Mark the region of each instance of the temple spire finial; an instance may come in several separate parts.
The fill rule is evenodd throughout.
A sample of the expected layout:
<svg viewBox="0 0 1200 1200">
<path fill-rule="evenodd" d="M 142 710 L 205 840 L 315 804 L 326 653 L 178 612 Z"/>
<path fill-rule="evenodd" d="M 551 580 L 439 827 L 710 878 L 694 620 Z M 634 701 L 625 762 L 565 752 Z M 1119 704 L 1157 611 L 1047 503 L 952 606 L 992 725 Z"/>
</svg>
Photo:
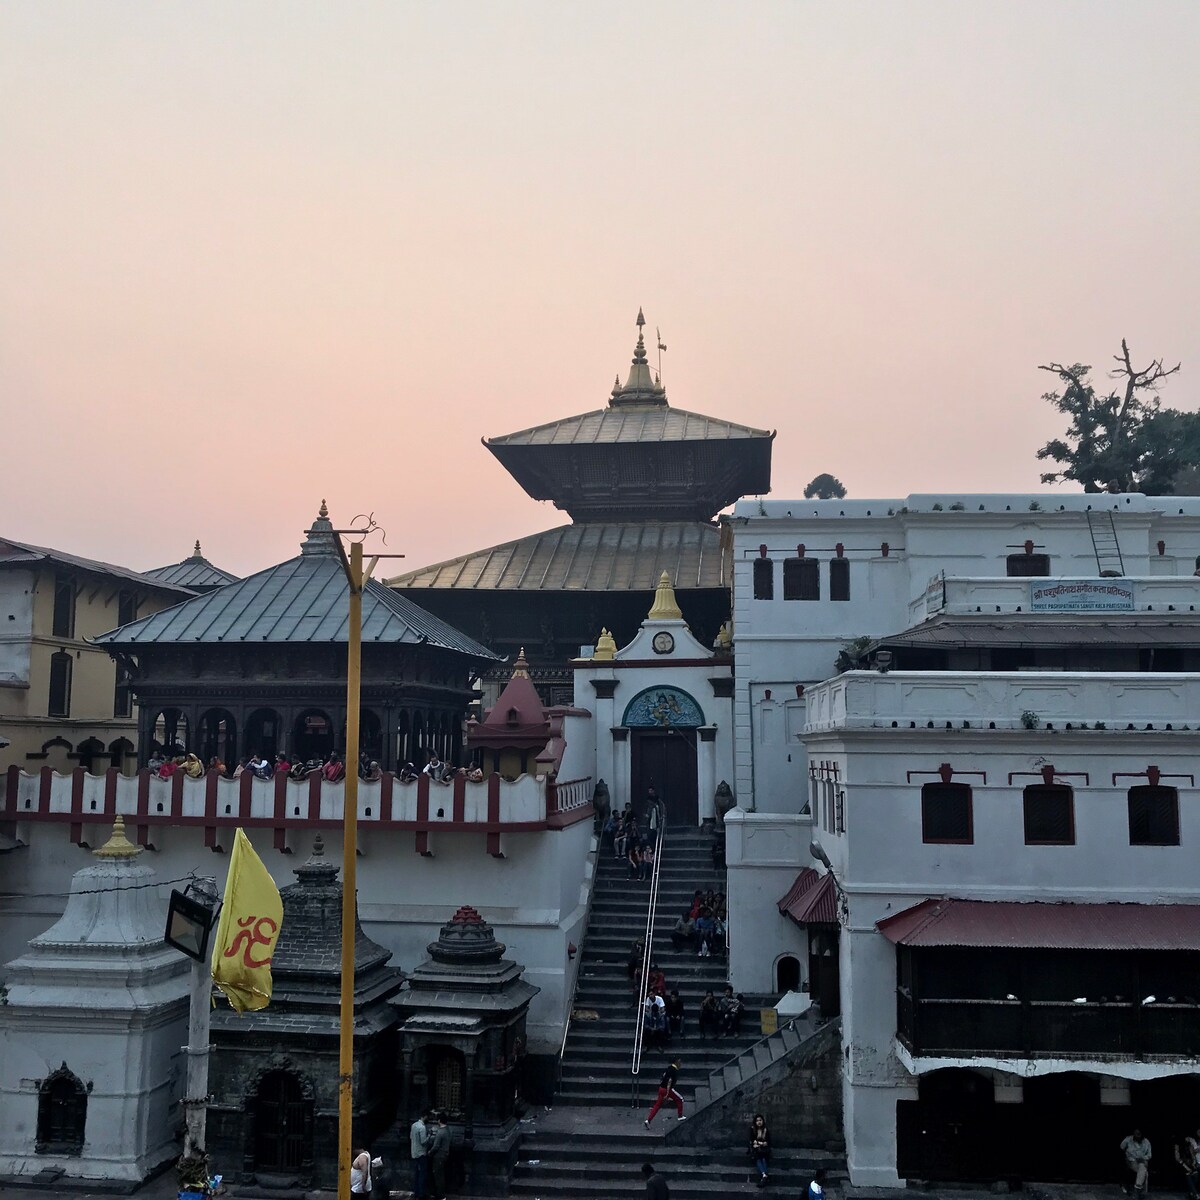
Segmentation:
<svg viewBox="0 0 1200 1200">
<path fill-rule="evenodd" d="M 193 553 L 193 557 L 198 558 L 202 557 L 201 546 L 199 539 L 197 539 L 194 544 Z"/>
<path fill-rule="evenodd" d="M 617 648 L 615 640 L 610 632 L 606 627 L 602 627 L 599 637 L 595 645 L 593 656 L 593 661 L 609 661 L 614 659 Z"/>
<path fill-rule="evenodd" d="M 104 858 L 126 858 L 135 857 L 142 853 L 142 847 L 132 844 L 126 836 L 123 815 L 117 814 L 115 818 L 112 833 L 106 843 L 92 851 L 94 856 Z"/>
<path fill-rule="evenodd" d="M 326 500 L 322 498 L 318 516 L 322 519 L 327 519 L 329 515 Z"/>
<path fill-rule="evenodd" d="M 682 613 L 679 607 L 668 573 L 665 569 L 661 574 L 656 590 L 654 602 L 648 614 L 648 620 L 675 620 L 682 619 Z"/>
<path fill-rule="evenodd" d="M 512 678 L 529 678 L 528 663 L 525 654 L 524 647 L 521 647 L 515 663 Z"/>
</svg>

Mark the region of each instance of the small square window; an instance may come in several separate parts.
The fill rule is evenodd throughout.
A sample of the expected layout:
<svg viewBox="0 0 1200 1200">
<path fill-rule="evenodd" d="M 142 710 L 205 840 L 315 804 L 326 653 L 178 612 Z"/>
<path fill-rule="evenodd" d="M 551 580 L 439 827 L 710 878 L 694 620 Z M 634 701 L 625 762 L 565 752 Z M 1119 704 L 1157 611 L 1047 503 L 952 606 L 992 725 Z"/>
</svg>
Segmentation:
<svg viewBox="0 0 1200 1200">
<path fill-rule="evenodd" d="M 1177 788 L 1161 786 L 1134 786 L 1128 792 L 1129 841 L 1131 845 L 1156 846 L 1178 846 L 1180 842 L 1179 813 Z"/>
<path fill-rule="evenodd" d="M 926 843 L 973 844 L 973 819 L 972 790 L 968 784 L 932 782 L 923 785 L 921 793 L 922 817 L 922 840 Z"/>
<path fill-rule="evenodd" d="M 1050 575 L 1050 558 L 1048 554 L 1019 553 L 1007 555 L 1006 566 L 1007 577 L 1046 577 Z"/>
<path fill-rule="evenodd" d="M 1024 789 L 1023 800 L 1025 841 L 1027 845 L 1073 845 L 1075 841 L 1072 788 L 1064 785 L 1041 784 L 1028 786 Z"/>
<path fill-rule="evenodd" d="M 770 559 L 760 558 L 753 561 L 753 593 L 754 599 L 763 600 L 773 600 L 774 588 L 774 578 L 773 563 Z"/>
<path fill-rule="evenodd" d="M 783 565 L 784 600 L 816 601 L 820 599 L 820 576 L 818 559 L 806 558 L 785 558 Z"/>
</svg>

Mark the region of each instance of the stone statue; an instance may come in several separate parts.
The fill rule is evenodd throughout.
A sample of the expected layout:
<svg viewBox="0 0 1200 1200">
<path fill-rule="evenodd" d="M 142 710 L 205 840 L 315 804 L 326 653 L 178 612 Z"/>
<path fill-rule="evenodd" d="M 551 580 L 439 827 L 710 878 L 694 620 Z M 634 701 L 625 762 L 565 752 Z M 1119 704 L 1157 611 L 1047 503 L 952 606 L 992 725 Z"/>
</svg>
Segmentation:
<svg viewBox="0 0 1200 1200">
<path fill-rule="evenodd" d="M 604 779 L 598 779 L 593 795 L 593 803 L 599 830 L 602 831 L 607 820 L 611 806 L 610 794 Z"/>
<path fill-rule="evenodd" d="M 719 822 L 723 825 L 725 816 L 737 803 L 728 782 L 722 780 L 717 787 L 715 793 L 715 808 Z"/>
</svg>

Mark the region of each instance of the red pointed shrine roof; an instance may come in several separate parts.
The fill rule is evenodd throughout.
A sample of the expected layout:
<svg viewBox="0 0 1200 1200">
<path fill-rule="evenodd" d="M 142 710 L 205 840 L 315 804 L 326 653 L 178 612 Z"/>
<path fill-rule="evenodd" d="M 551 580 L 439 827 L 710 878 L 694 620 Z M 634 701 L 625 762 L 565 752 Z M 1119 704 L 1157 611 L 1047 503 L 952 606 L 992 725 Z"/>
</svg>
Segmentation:
<svg viewBox="0 0 1200 1200">
<path fill-rule="evenodd" d="M 541 749 L 549 739 L 550 725 L 545 707 L 528 673 L 528 664 L 522 649 L 514 665 L 513 675 L 499 696 L 494 706 L 487 711 L 483 722 L 469 721 L 467 735 L 471 748 L 504 749 Z"/>
</svg>

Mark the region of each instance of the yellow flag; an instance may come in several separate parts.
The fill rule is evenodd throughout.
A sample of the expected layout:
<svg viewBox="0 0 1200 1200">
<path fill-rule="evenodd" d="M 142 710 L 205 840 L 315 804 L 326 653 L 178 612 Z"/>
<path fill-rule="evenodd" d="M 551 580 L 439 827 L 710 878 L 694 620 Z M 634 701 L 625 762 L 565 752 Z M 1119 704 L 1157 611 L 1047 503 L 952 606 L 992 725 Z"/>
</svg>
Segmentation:
<svg viewBox="0 0 1200 1200">
<path fill-rule="evenodd" d="M 281 897 L 276 884 L 240 827 L 236 832 L 212 960 L 212 978 L 238 1013 L 267 1007 L 272 995 L 271 960 L 282 925 L 283 913 Z"/>
</svg>

